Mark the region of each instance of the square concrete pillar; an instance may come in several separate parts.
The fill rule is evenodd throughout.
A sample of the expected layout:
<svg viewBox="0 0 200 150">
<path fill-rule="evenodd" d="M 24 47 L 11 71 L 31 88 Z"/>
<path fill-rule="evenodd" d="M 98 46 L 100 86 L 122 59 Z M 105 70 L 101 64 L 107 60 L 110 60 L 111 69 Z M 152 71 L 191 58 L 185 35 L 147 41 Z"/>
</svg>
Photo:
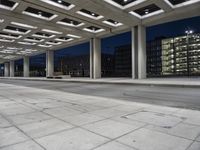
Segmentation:
<svg viewBox="0 0 200 150">
<path fill-rule="evenodd" d="M 14 62 L 12 59 L 10 62 L 10 77 L 14 77 L 15 73 Z"/>
<path fill-rule="evenodd" d="M 90 78 L 97 79 L 97 78 L 101 78 L 101 39 L 96 38 L 92 38 L 90 41 Z"/>
<path fill-rule="evenodd" d="M 46 77 L 52 77 L 54 74 L 54 51 L 50 50 L 49 49 L 46 53 Z"/>
<path fill-rule="evenodd" d="M 9 73 L 10 71 L 9 67 L 9 63 L 7 62 L 5 63 L 4 64 L 4 77 L 9 77 Z"/>
<path fill-rule="evenodd" d="M 24 77 L 29 77 L 30 76 L 29 69 L 29 57 L 28 56 L 24 56 L 23 61 L 23 71 Z"/>
</svg>

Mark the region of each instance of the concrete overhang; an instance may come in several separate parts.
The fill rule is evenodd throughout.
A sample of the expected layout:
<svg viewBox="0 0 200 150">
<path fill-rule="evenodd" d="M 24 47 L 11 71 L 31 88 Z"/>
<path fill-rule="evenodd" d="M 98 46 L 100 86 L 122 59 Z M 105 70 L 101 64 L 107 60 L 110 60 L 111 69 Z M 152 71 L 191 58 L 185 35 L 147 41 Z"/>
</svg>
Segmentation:
<svg viewBox="0 0 200 150">
<path fill-rule="evenodd" d="M 35 0 L 37 1 L 29 0 L 4 0 L 0 2 L 0 55 L 8 48 L 20 48 L 14 52 L 9 54 L 9 56 L 16 56 L 12 59 L 20 58 L 26 55 L 32 56 L 46 51 L 47 50 L 57 50 L 88 41 L 92 38 L 95 37 L 101 38 L 110 36 L 130 30 L 134 26 L 139 25 L 150 26 L 172 21 L 196 16 L 200 16 L 200 0 L 179 0 L 179 3 L 175 3 L 170 0 L 130 0 L 126 1 L 122 0 Z M 0 57 L 1 61 L 9 59 L 8 54 L 5 54 L 5 59 Z M 31 49 L 37 51 L 27 51 Z M 19 54 L 21 50 L 24 54 Z"/>
</svg>

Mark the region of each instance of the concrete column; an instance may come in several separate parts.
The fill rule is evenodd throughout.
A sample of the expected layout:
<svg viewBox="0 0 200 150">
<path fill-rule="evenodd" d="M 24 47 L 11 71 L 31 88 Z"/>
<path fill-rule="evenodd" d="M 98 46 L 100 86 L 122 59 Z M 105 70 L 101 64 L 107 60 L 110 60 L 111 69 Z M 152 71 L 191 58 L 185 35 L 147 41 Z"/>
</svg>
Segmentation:
<svg viewBox="0 0 200 150">
<path fill-rule="evenodd" d="M 139 25 L 138 28 L 138 78 L 141 79 L 147 78 L 146 77 L 146 56 L 147 58 L 146 53 L 146 27 L 145 27 L 141 25 Z"/>
<path fill-rule="evenodd" d="M 46 52 L 46 76 L 48 77 L 52 77 L 54 74 L 54 51 L 50 50 Z"/>
<path fill-rule="evenodd" d="M 24 56 L 23 63 L 23 69 L 24 77 L 29 77 L 30 76 L 29 71 L 29 57 L 28 56 Z"/>
<path fill-rule="evenodd" d="M 7 61 L 4 65 L 4 77 L 9 77 L 9 63 Z"/>
<path fill-rule="evenodd" d="M 95 78 L 93 79 L 101 78 L 101 40 L 97 38 L 94 38 L 90 40 L 90 78 Z"/>
<path fill-rule="evenodd" d="M 90 43 L 90 77 L 92 80 L 93 76 L 93 41 L 91 38 Z"/>
<path fill-rule="evenodd" d="M 138 27 L 136 26 L 132 28 L 132 41 L 131 39 L 132 43 L 132 77 L 133 79 L 137 79 L 138 77 Z"/>
<path fill-rule="evenodd" d="M 145 79 L 146 77 L 146 28 L 144 26 L 140 25 L 139 26 L 133 27 L 132 30 L 132 78 L 135 79 Z"/>
<path fill-rule="evenodd" d="M 14 61 L 12 61 L 14 60 L 10 61 L 10 77 L 14 77 L 15 71 L 14 65 Z"/>
</svg>

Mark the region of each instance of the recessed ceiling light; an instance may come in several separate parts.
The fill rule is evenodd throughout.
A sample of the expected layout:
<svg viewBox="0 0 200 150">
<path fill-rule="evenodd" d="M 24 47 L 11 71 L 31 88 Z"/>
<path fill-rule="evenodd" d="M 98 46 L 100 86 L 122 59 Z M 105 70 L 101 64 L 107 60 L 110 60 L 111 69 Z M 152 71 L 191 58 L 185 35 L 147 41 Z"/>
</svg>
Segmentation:
<svg viewBox="0 0 200 150">
<path fill-rule="evenodd" d="M 144 7 L 140 8 L 130 12 L 129 13 L 141 19 L 142 19 L 152 16 L 160 14 L 164 12 L 165 11 L 161 9 L 161 8 L 154 4 L 149 4 L 151 5 L 148 5 Z"/>
<path fill-rule="evenodd" d="M 81 15 L 92 19 L 97 20 L 104 18 L 104 16 L 96 14 L 96 13 L 89 11 L 85 9 L 80 9 L 82 10 L 75 12 Z"/>
<path fill-rule="evenodd" d="M 0 19 L 0 23 L 3 23 L 4 21 L 4 19 Z"/>
<path fill-rule="evenodd" d="M 124 24 L 121 23 L 116 21 L 115 21 L 111 19 L 109 19 L 102 22 L 104 23 L 114 27 L 118 27 Z"/>
<path fill-rule="evenodd" d="M 125 9 L 135 6 L 148 0 L 103 0 L 106 2 L 114 6 L 124 10 Z"/>
<path fill-rule="evenodd" d="M 27 42 L 18 42 L 19 44 L 28 45 L 35 45 L 37 43 Z"/>
<path fill-rule="evenodd" d="M 10 0 L 1 0 L 0 3 L 0 8 L 12 11 L 17 7 L 19 3 L 14 2 Z"/>
<path fill-rule="evenodd" d="M 85 28 L 82 30 L 94 33 L 98 33 L 106 30 L 104 29 L 92 26 Z"/>
<path fill-rule="evenodd" d="M 81 38 L 81 36 L 79 36 L 71 34 L 67 34 L 68 37 L 77 38 Z"/>
<path fill-rule="evenodd" d="M 79 27 L 84 25 L 85 24 L 78 21 L 67 18 L 63 19 L 55 23 L 67 26 L 75 27 Z"/>
<path fill-rule="evenodd" d="M 43 39 L 39 39 L 28 37 L 24 39 L 24 41 L 33 42 L 43 42 L 45 40 Z"/>
<path fill-rule="evenodd" d="M 5 32 L 11 33 L 20 34 L 24 35 L 29 33 L 31 30 L 23 29 L 22 28 L 18 28 L 11 26 L 6 26 L 6 28 L 2 30 Z"/>
<path fill-rule="evenodd" d="M 76 6 L 74 5 L 62 0 L 39 0 L 41 1 L 49 4 L 63 9 L 68 10 L 72 9 L 72 8 Z"/>
<path fill-rule="evenodd" d="M 0 37 L 2 37 L 12 39 L 18 39 L 22 37 L 23 36 L 11 34 L 5 33 L 0 32 Z"/>
<path fill-rule="evenodd" d="M 26 24 L 22 23 L 15 22 L 11 22 L 11 24 L 22 27 L 34 29 L 37 29 L 38 27 Z"/>
<path fill-rule="evenodd" d="M 29 7 L 25 9 L 22 13 L 26 15 L 41 19 L 49 21 L 57 17 L 59 15 L 54 14 L 41 10 L 31 7 Z"/>
<path fill-rule="evenodd" d="M 24 48 L 12 47 L 7 47 L 7 49 L 16 50 L 22 50 Z"/>
<path fill-rule="evenodd" d="M 37 46 L 42 47 L 48 48 L 53 46 L 52 45 L 44 44 L 40 44 Z"/>
<path fill-rule="evenodd" d="M 4 38 L 0 38 L 0 41 L 3 42 L 14 42 L 16 40 Z"/>
<path fill-rule="evenodd" d="M 53 41 L 44 42 L 47 44 L 52 45 L 59 45 L 63 43 L 61 42 Z"/>
<path fill-rule="evenodd" d="M 63 32 L 56 31 L 48 29 L 42 29 L 41 31 L 49 33 L 58 34 L 63 34 Z"/>
<path fill-rule="evenodd" d="M 61 38 L 57 38 L 54 40 L 61 42 L 68 42 L 74 40 L 71 38 L 67 38 L 63 37 Z"/>
<path fill-rule="evenodd" d="M 164 0 L 165 2 L 173 8 L 177 8 L 189 5 L 199 2 L 200 2 L 200 0 L 183 0 L 185 1 L 177 0 Z"/>
<path fill-rule="evenodd" d="M 55 37 L 55 35 L 51 35 L 47 33 L 38 32 L 32 35 L 33 37 L 46 38 L 51 38 Z"/>
</svg>

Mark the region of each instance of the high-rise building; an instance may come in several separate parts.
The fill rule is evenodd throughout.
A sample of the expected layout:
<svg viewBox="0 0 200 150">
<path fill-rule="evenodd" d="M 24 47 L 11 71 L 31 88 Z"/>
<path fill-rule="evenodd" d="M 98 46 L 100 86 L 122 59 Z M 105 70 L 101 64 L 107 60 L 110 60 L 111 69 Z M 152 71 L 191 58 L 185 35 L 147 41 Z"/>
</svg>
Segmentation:
<svg viewBox="0 0 200 150">
<path fill-rule="evenodd" d="M 132 72 L 131 69 L 131 64 L 132 66 L 131 61 L 132 63 L 131 58 L 131 45 L 125 45 L 117 47 L 115 49 L 114 59 L 115 57 L 115 76 L 124 77 L 131 77 Z"/>
<path fill-rule="evenodd" d="M 200 74 L 200 34 L 187 34 L 189 35 L 178 36 L 178 37 L 158 39 L 147 43 L 147 72 L 148 76 L 199 76 Z"/>
</svg>

